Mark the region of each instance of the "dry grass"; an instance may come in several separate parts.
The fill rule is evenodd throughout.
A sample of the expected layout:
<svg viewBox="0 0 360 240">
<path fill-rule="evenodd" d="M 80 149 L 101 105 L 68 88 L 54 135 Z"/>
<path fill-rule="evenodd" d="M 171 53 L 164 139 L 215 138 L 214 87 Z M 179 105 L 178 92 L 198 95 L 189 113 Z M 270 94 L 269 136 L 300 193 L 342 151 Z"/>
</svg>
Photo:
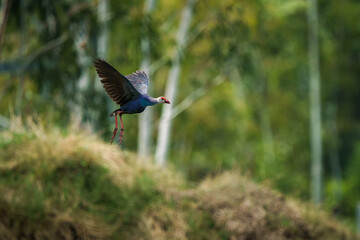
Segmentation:
<svg viewBox="0 0 360 240">
<path fill-rule="evenodd" d="M 189 188 L 185 180 L 173 170 L 159 168 L 151 164 L 145 164 L 133 154 L 121 151 L 114 146 L 99 141 L 97 137 L 80 130 L 78 126 L 66 134 L 55 128 L 46 129 L 30 121 L 26 124 L 18 123 L 9 131 L 1 133 L 0 144 L 0 193 L 0 239 L 153 239 L 281 239 L 355 239 L 348 229 L 334 220 L 324 213 L 306 206 L 293 200 L 287 200 L 282 195 L 254 183 L 234 172 L 225 173 L 214 178 L 208 178 L 195 188 Z"/>
<path fill-rule="evenodd" d="M 107 216 L 103 212 L 110 211 L 105 204 L 99 204 L 95 202 L 103 200 L 101 194 L 115 194 L 106 190 L 107 186 L 99 186 L 104 192 L 94 197 L 95 204 L 82 193 L 88 191 L 80 178 L 90 178 L 95 184 L 99 176 L 105 183 L 109 182 L 113 184 L 122 200 L 121 204 L 111 202 L 113 208 L 122 205 L 132 205 L 131 193 L 145 194 L 133 201 L 142 203 L 141 197 L 156 198 L 158 194 L 166 197 L 166 189 L 175 189 L 185 184 L 178 175 L 150 164 L 145 164 L 133 154 L 127 152 L 119 151 L 117 147 L 99 141 L 97 136 L 89 134 L 85 131 L 80 131 L 76 128 L 66 134 L 55 128 L 45 130 L 41 124 L 36 124 L 32 121 L 28 121 L 26 127 L 15 118 L 10 131 L 2 132 L 1 137 L 2 150 L 0 154 L 0 174 L 9 175 L 9 179 L 2 178 L 0 182 L 0 189 L 3 194 L 0 198 L 0 206 L 3 212 L 2 216 L 8 216 L 0 219 L 0 239 L 11 239 L 10 233 L 16 234 L 15 239 L 21 236 L 37 235 L 39 239 L 47 239 L 47 236 L 54 236 L 48 239 L 108 239 L 115 234 L 127 235 L 123 231 L 124 221 L 134 221 L 137 217 L 129 220 L 123 215 L 127 213 L 138 214 L 135 206 L 131 206 L 131 210 L 127 211 L 112 212 L 113 216 L 120 216 L 119 219 L 104 221 Z M 29 227 L 12 226 L 11 222 L 17 220 L 20 215 Z M 40 219 L 51 224 L 50 226 L 39 224 L 32 228 L 30 223 Z M 71 186 L 73 180 L 79 181 L 80 186 Z M 54 179 L 57 183 L 49 182 L 48 179 Z M 27 203 L 29 197 L 34 199 Z M 24 182 L 25 186 L 17 186 Z M 56 179 L 60 177 L 68 180 Z M 12 179 L 17 177 L 19 181 Z M 7 208 L 10 204 L 13 208 Z"/>
<path fill-rule="evenodd" d="M 214 178 L 210 178 L 206 180 L 200 185 L 196 194 L 196 198 L 201 202 L 201 208 L 211 213 L 216 224 L 230 233 L 230 239 L 334 239 L 353 239 L 353 236 L 347 228 L 322 211 L 307 207 L 303 204 L 294 201 L 288 200 L 280 194 L 254 183 L 234 172 L 229 172 Z"/>
</svg>

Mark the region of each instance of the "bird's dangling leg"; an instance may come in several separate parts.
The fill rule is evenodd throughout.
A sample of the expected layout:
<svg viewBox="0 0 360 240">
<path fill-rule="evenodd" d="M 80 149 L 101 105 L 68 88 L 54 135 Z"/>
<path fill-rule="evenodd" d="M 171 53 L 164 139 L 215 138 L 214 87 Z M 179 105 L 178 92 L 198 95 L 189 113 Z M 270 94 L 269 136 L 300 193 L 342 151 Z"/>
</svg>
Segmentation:
<svg viewBox="0 0 360 240">
<path fill-rule="evenodd" d="M 121 128 L 119 136 L 119 147 L 121 143 L 123 138 L 124 131 L 124 127 L 122 119 L 122 114 L 118 115 L 120 116 Z"/>
<path fill-rule="evenodd" d="M 111 138 L 111 143 L 112 145 L 113 140 L 116 135 L 118 128 L 117 118 L 117 114 L 115 113 L 114 117 L 115 115 L 115 127 L 113 131 L 113 134 Z"/>
</svg>

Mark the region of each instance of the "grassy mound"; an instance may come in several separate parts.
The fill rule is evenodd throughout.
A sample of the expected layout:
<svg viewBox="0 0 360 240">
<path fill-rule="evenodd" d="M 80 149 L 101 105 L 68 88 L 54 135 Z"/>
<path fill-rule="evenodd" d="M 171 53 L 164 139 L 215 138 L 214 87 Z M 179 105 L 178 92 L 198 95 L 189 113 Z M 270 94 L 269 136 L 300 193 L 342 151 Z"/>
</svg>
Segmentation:
<svg viewBox="0 0 360 240">
<path fill-rule="evenodd" d="M 174 170 L 162 169 L 144 163 L 134 155 L 126 152 L 119 151 L 116 147 L 100 141 L 95 137 L 80 132 L 68 134 L 57 130 L 47 131 L 31 123 L 26 129 L 22 127 L 1 133 L 0 148 L 0 239 L 190 239 L 355 239 L 349 230 L 325 214 L 309 210 L 305 206 L 286 199 L 278 193 L 257 185 L 234 172 L 226 173 L 214 178 L 210 178 L 195 187 L 190 187 Z"/>
</svg>

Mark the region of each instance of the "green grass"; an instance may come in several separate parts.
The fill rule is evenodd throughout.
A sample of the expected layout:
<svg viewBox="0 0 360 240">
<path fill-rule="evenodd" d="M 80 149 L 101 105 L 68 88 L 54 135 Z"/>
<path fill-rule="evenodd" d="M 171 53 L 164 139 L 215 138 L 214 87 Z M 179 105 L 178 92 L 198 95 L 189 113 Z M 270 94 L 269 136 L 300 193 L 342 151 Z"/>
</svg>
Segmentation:
<svg viewBox="0 0 360 240">
<path fill-rule="evenodd" d="M 46 130 L 35 124 L 30 123 L 28 127 L 22 126 L 0 134 L 0 148 L 0 239 L 195 239 L 340 239 L 354 239 L 355 235 L 327 214 L 292 200 L 288 200 L 279 194 L 262 186 L 257 185 L 235 172 L 228 172 L 213 178 L 209 178 L 199 184 L 188 183 L 175 170 L 159 168 L 151 164 L 146 164 L 134 154 L 121 151 L 116 147 L 100 141 L 97 137 L 78 132 L 63 134 L 72 131 Z"/>
</svg>

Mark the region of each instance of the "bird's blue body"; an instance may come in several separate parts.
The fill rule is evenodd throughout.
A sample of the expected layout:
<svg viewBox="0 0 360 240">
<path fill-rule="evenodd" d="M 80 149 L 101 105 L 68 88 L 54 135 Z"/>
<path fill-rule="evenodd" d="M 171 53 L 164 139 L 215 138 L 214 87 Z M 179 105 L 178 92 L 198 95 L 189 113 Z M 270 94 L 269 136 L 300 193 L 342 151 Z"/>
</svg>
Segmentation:
<svg viewBox="0 0 360 240">
<path fill-rule="evenodd" d="M 142 95 L 137 98 L 127 103 L 120 108 L 114 111 L 123 111 L 124 114 L 128 114 L 139 113 L 143 112 L 147 106 L 151 106 L 157 104 L 158 102 L 157 100 L 147 95 Z"/>
</svg>

